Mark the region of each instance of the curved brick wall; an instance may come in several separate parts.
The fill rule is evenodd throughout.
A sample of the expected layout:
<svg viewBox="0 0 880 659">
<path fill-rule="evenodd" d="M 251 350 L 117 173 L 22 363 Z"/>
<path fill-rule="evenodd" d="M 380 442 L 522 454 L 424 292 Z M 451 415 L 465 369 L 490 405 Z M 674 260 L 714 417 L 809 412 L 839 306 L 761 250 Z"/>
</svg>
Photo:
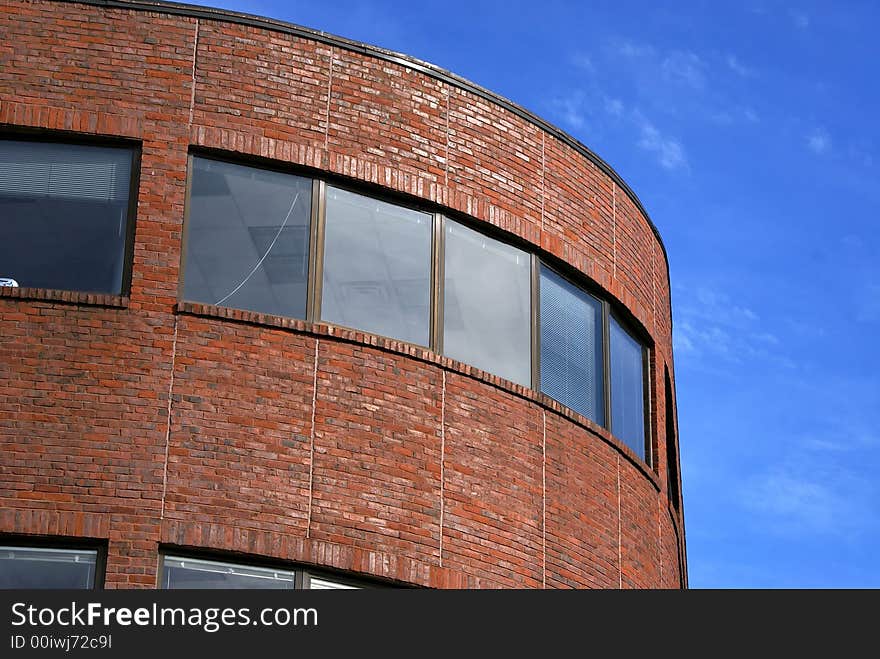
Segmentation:
<svg viewBox="0 0 880 659">
<path fill-rule="evenodd" d="M 664 366 L 672 373 L 669 279 L 664 249 L 638 201 L 607 166 L 567 137 L 516 107 L 429 65 L 269 21 L 252 24 L 239 15 L 161 5 L 4 0 L 0 2 L 0 126 L 130 138 L 142 147 L 130 296 L 118 297 L 0 288 L 0 532 L 107 539 L 107 588 L 155 586 L 159 544 L 206 548 L 290 560 L 421 585 L 443 587 L 678 587 L 686 585 L 683 522 L 666 494 Z M 337 327 L 177 302 L 187 156 L 190 147 L 203 147 L 301 165 L 398 191 L 494 225 L 577 268 L 631 314 L 652 339 L 649 375 L 651 436 L 656 466 L 648 466 L 605 430 L 540 394 L 419 348 Z"/>
</svg>

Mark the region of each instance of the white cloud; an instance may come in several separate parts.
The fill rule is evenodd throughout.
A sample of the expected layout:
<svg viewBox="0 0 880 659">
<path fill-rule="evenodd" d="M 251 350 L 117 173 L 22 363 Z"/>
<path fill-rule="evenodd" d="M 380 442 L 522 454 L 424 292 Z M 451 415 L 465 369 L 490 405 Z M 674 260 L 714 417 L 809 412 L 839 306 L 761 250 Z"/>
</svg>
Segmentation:
<svg viewBox="0 0 880 659">
<path fill-rule="evenodd" d="M 595 72 L 595 67 L 592 58 L 585 53 L 576 53 L 572 59 L 572 63 L 578 68 L 590 73 Z"/>
<path fill-rule="evenodd" d="M 754 71 L 740 62 L 734 55 L 727 55 L 726 62 L 731 71 L 742 77 L 750 77 L 754 75 Z"/>
<path fill-rule="evenodd" d="M 650 122 L 642 118 L 639 122 L 641 134 L 638 144 L 639 147 L 656 155 L 661 166 L 668 170 L 687 169 L 687 161 L 683 146 L 678 140 L 664 135 Z"/>
<path fill-rule="evenodd" d="M 622 101 L 616 98 L 605 97 L 605 111 L 609 114 L 613 116 L 618 117 L 623 114 L 624 108 Z"/>
<path fill-rule="evenodd" d="M 823 155 L 832 149 L 832 141 L 830 135 L 823 128 L 817 128 L 807 135 L 806 140 L 807 147 L 813 152 L 818 155 Z"/>
<path fill-rule="evenodd" d="M 706 63 L 696 54 L 689 51 L 673 51 L 662 61 L 662 69 L 664 77 L 669 81 L 696 89 L 702 89 L 705 85 L 705 75 Z"/>
<path fill-rule="evenodd" d="M 611 42 L 611 50 L 617 55 L 628 58 L 637 58 L 651 56 L 655 53 L 654 48 L 650 45 L 638 43 L 630 40 L 622 39 Z"/>
<path fill-rule="evenodd" d="M 780 468 L 751 479 L 743 493 L 743 503 L 768 521 L 774 531 L 784 534 L 801 533 L 836 534 L 853 524 L 853 515 L 847 497 L 814 474 L 798 474 L 789 469 Z"/>
<path fill-rule="evenodd" d="M 876 527 L 880 519 L 880 515 L 876 503 L 876 485 L 860 473 L 859 465 L 876 451 L 876 442 L 863 443 L 839 442 L 833 435 L 825 438 L 807 437 L 798 443 L 797 452 L 784 461 L 745 481 L 740 492 L 740 500 L 743 506 L 755 513 L 755 519 L 776 534 L 794 536 L 817 535 L 832 535 L 844 540 L 853 538 Z"/>
<path fill-rule="evenodd" d="M 701 285 L 691 289 L 678 285 L 674 289 L 675 294 L 673 336 L 673 348 L 683 357 L 689 358 L 689 362 L 705 370 L 713 361 L 716 368 L 726 364 L 741 364 L 747 361 L 788 371 L 797 369 L 798 364 L 784 353 L 786 340 L 778 334 L 768 330 L 758 313 L 746 305 L 738 304 L 726 293 Z"/>
<path fill-rule="evenodd" d="M 567 96 L 554 99 L 552 103 L 554 110 L 560 118 L 561 122 L 569 128 L 578 130 L 583 128 L 587 125 L 588 107 L 584 93 L 580 91 L 574 91 Z"/>
<path fill-rule="evenodd" d="M 809 16 L 805 13 L 797 10 L 792 10 L 790 13 L 790 17 L 795 27 L 803 30 L 808 28 L 810 24 L 810 20 Z"/>
</svg>

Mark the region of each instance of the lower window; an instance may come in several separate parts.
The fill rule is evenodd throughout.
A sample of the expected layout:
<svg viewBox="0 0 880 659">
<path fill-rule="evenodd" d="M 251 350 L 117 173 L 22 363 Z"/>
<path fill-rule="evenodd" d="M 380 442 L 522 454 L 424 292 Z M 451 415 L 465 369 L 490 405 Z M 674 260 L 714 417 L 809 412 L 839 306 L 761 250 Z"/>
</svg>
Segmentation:
<svg viewBox="0 0 880 659">
<path fill-rule="evenodd" d="M 187 558 L 165 555 L 163 562 L 161 586 L 166 589 L 295 589 L 295 572 L 270 568 L 258 567 L 200 559 Z"/>
<path fill-rule="evenodd" d="M 302 569 L 258 566 L 207 559 L 165 554 L 162 560 L 160 587 L 164 589 L 355 589 L 368 585 L 346 577 L 341 577 L 313 574 Z"/>
<path fill-rule="evenodd" d="M 97 579 L 98 552 L 96 549 L 74 549 L 22 546 L 0 546 L 0 589 L 92 589 L 98 586 Z"/>
</svg>

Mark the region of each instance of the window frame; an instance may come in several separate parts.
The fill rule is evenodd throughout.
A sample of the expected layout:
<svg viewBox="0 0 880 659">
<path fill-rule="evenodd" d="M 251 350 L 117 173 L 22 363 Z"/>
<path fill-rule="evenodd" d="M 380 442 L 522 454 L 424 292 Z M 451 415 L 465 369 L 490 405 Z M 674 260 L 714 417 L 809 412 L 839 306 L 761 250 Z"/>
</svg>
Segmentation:
<svg viewBox="0 0 880 659">
<path fill-rule="evenodd" d="M 28 535 L 24 534 L 8 534 L 0 533 L 0 546 L 19 547 L 25 549 L 61 549 L 73 551 L 96 551 L 94 582 L 90 588 L 82 590 L 103 590 L 105 582 L 107 554 L 107 540 L 77 537 Z"/>
<path fill-rule="evenodd" d="M 11 141 L 41 143 L 61 145 L 86 146 L 125 149 L 129 151 L 131 158 L 128 197 L 126 208 L 126 234 L 123 243 L 123 267 L 119 291 L 110 293 L 72 289 L 49 289 L 38 287 L 20 287 L 32 290 L 53 290 L 68 291 L 84 295 L 109 295 L 115 297 L 125 297 L 130 295 L 132 281 L 135 237 L 139 199 L 139 190 L 143 148 L 142 141 L 126 137 L 86 134 L 78 132 L 13 126 L 0 128 L 0 141 Z"/>
</svg>

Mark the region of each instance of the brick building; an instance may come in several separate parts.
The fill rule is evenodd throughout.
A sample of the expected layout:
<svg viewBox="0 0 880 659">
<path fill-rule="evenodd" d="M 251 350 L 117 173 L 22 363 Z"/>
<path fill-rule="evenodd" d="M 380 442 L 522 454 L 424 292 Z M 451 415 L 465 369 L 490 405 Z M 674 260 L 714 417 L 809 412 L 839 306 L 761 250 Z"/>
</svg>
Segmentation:
<svg viewBox="0 0 880 659">
<path fill-rule="evenodd" d="M 668 264 L 661 238 L 635 194 L 604 161 L 579 142 L 504 98 L 422 61 L 286 23 L 224 11 L 161 2 L 0 0 L 0 275 L 8 284 L 0 289 L 0 584 L 124 588 L 203 586 L 331 587 L 380 584 L 438 587 L 686 587 L 686 566 L 677 452 Z"/>
</svg>

